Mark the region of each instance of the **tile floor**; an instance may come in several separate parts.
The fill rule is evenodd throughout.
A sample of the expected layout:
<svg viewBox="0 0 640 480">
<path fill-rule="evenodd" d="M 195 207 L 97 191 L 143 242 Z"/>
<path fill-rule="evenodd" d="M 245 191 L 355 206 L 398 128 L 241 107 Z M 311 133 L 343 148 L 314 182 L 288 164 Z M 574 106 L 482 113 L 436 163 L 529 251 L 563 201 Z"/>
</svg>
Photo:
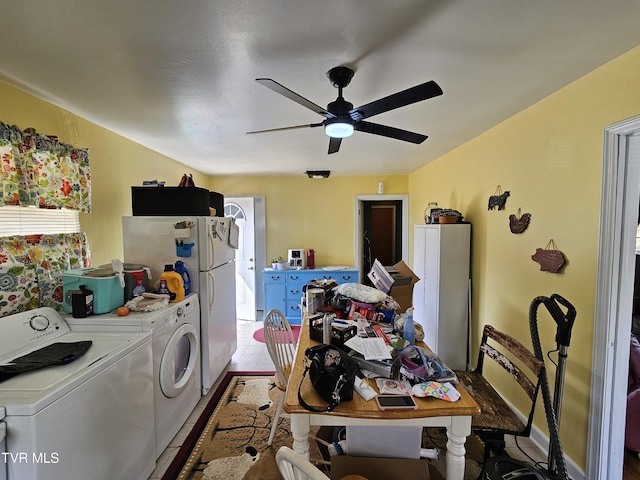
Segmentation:
<svg viewBox="0 0 640 480">
<path fill-rule="evenodd" d="M 253 339 L 253 334 L 257 329 L 262 328 L 262 322 L 255 322 L 238 320 L 238 348 L 231 361 L 224 373 L 228 371 L 274 371 L 275 368 L 264 343 L 258 342 Z M 159 480 L 173 460 L 184 440 L 201 414 L 209 400 L 209 396 L 217 389 L 215 384 L 207 396 L 203 397 L 183 427 L 158 459 L 156 467 L 150 476 L 148 480 Z M 546 452 L 543 451 L 529 439 L 519 439 L 518 443 L 521 449 L 538 461 L 546 461 Z M 516 446 L 512 438 L 507 438 L 507 451 L 510 456 L 529 461 Z"/>
</svg>

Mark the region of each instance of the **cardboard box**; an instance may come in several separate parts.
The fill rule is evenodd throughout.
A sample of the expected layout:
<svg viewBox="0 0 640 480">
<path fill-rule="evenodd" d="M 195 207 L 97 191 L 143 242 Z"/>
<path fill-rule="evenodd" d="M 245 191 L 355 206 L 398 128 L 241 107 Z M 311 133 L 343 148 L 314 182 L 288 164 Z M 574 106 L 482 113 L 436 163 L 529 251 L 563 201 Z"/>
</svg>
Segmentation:
<svg viewBox="0 0 640 480">
<path fill-rule="evenodd" d="M 338 480 L 348 475 L 360 475 L 370 480 L 429 480 L 429 462 L 425 459 L 403 459 L 391 458 L 359 457 L 347 455 L 331 456 L 331 480 Z"/>
<path fill-rule="evenodd" d="M 380 458 L 390 458 L 419 459 L 421 447 L 423 430 L 421 426 L 374 426 L 368 425 L 364 426 L 346 425 L 346 453 L 356 457 L 364 456 Z"/>
<path fill-rule="evenodd" d="M 402 261 L 399 262 L 392 266 L 384 266 L 376 259 L 371 270 L 368 274 L 368 277 L 376 288 L 393 297 L 400 306 L 398 313 L 402 313 L 408 308 L 412 306 L 413 298 L 413 288 L 415 283 L 420 280 L 410 268 Z"/>
</svg>

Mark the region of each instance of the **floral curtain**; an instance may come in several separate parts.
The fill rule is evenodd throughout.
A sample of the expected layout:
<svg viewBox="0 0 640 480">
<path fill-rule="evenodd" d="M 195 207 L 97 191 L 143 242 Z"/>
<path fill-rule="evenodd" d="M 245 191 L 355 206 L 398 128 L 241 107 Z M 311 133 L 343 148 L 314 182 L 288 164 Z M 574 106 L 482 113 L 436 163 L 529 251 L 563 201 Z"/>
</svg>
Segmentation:
<svg viewBox="0 0 640 480">
<path fill-rule="evenodd" d="M 37 206 L 43 208 L 63 208 L 90 213 L 91 203 L 90 173 L 89 166 L 88 149 L 78 148 L 59 142 L 56 137 L 43 135 L 30 128 L 23 131 L 14 125 L 10 126 L 0 121 L 0 207 L 6 205 Z"/>
<path fill-rule="evenodd" d="M 0 317 L 47 305 L 61 311 L 63 299 L 63 288 L 62 275 L 65 270 L 90 267 L 88 244 L 84 233 L 75 233 L 71 234 L 39 235 L 0 237 Z"/>
</svg>

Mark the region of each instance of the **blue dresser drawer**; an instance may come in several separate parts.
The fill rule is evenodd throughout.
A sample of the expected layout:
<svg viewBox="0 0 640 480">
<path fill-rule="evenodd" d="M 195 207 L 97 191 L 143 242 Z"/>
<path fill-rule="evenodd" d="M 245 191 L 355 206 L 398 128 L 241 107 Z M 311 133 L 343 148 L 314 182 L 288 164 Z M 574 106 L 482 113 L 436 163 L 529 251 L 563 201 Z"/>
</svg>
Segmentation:
<svg viewBox="0 0 640 480">
<path fill-rule="evenodd" d="M 266 283 L 285 283 L 286 275 L 285 273 L 277 273 L 273 271 L 269 270 L 271 271 L 264 271 L 263 274 L 263 282 Z"/>
</svg>

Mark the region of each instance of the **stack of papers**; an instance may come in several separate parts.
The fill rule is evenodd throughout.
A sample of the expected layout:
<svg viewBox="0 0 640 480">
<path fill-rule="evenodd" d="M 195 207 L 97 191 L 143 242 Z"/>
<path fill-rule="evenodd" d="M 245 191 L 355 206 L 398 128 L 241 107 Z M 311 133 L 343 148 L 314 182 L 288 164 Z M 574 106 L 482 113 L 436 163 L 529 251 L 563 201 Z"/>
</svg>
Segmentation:
<svg viewBox="0 0 640 480">
<path fill-rule="evenodd" d="M 366 338 L 355 336 L 345 342 L 345 346 L 349 347 L 364 356 L 365 360 L 376 360 L 393 359 L 391 354 L 393 347 L 388 346 L 382 338 L 378 337 L 368 337 Z"/>
</svg>

